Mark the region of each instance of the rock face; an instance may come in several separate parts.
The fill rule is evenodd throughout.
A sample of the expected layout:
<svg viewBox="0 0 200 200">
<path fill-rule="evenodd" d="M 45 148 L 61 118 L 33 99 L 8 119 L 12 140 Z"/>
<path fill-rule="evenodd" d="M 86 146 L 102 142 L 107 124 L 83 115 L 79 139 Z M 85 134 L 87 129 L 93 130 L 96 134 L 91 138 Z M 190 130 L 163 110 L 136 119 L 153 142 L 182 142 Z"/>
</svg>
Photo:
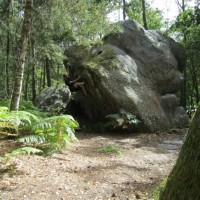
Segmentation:
<svg viewBox="0 0 200 200">
<path fill-rule="evenodd" d="M 71 65 L 69 69 L 70 74 L 75 77 L 78 74 L 82 76 L 86 84 L 86 88 L 89 93 L 85 96 L 77 93 L 74 98 L 77 104 L 88 118 L 94 120 L 103 119 L 107 114 L 117 113 L 120 107 L 135 115 L 142 121 L 138 130 L 152 132 L 166 130 L 173 127 L 181 127 L 186 125 L 188 121 L 187 116 L 183 108 L 178 105 L 178 101 L 175 93 L 180 89 L 183 78 L 182 72 L 186 61 L 186 55 L 182 47 L 172 39 L 165 36 L 159 32 L 150 30 L 146 31 L 137 22 L 128 20 L 121 24 L 123 28 L 122 32 L 116 34 L 105 36 L 103 44 L 95 45 L 91 47 L 77 46 L 73 46 L 65 52 Z"/>
<path fill-rule="evenodd" d="M 65 109 L 70 99 L 70 96 L 71 94 L 68 88 L 64 86 L 65 87 L 60 87 L 56 88 L 52 87 L 46 88 L 37 96 L 35 103 L 37 107 L 45 111 L 58 112 L 63 109 Z"/>
</svg>

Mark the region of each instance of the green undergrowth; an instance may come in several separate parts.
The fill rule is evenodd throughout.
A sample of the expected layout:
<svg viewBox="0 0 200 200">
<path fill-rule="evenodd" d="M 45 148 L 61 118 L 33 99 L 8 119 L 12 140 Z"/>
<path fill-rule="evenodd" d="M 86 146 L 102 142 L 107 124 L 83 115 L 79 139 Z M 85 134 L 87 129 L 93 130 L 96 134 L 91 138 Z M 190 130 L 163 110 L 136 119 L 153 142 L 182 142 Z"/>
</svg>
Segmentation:
<svg viewBox="0 0 200 200">
<path fill-rule="evenodd" d="M 102 147 L 99 151 L 102 153 L 108 154 L 109 153 L 114 153 L 118 155 L 122 155 L 123 153 L 121 149 L 111 145 L 106 146 Z"/>
<path fill-rule="evenodd" d="M 0 103 L 0 137 L 6 139 L 10 139 L 15 142 L 18 148 L 11 152 L 6 155 L 4 160 L 6 160 L 13 156 L 17 156 L 21 154 L 50 154 L 56 152 L 65 147 L 72 141 L 77 141 L 77 138 L 75 136 L 75 129 L 79 127 L 78 123 L 72 116 L 68 115 L 49 116 L 49 114 L 40 111 L 36 108 L 30 106 L 30 102 L 28 107 L 30 110 L 26 111 L 21 110 L 17 111 L 13 111 L 9 112 L 8 107 Z M 31 112 L 31 108 L 35 108 L 34 112 Z M 3 160 L 2 156 L 0 160 Z"/>
</svg>

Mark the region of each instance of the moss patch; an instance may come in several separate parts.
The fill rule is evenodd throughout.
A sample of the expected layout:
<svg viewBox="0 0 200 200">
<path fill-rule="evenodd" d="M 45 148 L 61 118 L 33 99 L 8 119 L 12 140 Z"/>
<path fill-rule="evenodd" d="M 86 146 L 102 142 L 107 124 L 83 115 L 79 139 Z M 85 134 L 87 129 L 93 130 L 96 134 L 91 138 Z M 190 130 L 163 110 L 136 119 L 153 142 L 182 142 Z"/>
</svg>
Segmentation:
<svg viewBox="0 0 200 200">
<path fill-rule="evenodd" d="M 164 189 L 167 182 L 168 177 L 167 177 L 163 179 L 157 186 L 154 190 L 152 195 L 152 199 L 155 200 L 159 200 L 160 198 L 160 194 L 163 190 Z"/>
</svg>

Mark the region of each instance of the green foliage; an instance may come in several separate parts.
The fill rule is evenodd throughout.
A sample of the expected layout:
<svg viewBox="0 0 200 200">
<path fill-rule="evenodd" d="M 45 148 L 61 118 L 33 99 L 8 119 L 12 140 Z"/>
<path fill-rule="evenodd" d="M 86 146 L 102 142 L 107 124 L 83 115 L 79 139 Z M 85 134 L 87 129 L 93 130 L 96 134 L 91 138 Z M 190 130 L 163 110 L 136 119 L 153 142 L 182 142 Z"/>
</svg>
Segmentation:
<svg viewBox="0 0 200 200">
<path fill-rule="evenodd" d="M 148 28 L 151 29 L 160 29 L 162 26 L 162 19 L 163 19 L 161 11 L 160 12 L 157 8 L 156 10 L 152 8 L 151 8 L 150 4 L 146 2 L 146 12 Z M 132 0 L 127 6 L 126 11 L 129 18 L 129 19 L 138 21 L 141 24 L 143 24 L 142 9 L 142 7 L 141 0 Z"/>
<path fill-rule="evenodd" d="M 37 122 L 32 124 L 31 129 L 34 133 L 33 135 L 27 135 L 19 138 L 17 141 L 21 143 L 30 144 L 40 147 L 41 145 L 42 149 L 44 146 L 52 150 L 58 150 L 64 147 L 71 141 L 77 141 L 77 140 L 74 133 L 74 129 L 78 127 L 78 122 L 74 120 L 72 116 L 68 115 L 63 115 L 59 116 L 56 116 L 44 118 Z"/>
<path fill-rule="evenodd" d="M 20 147 L 22 148 L 18 148 L 14 150 L 10 153 L 5 156 L 11 157 L 15 157 L 18 156 L 22 154 L 30 154 L 28 155 L 33 154 L 41 154 L 44 152 L 41 150 L 36 148 L 30 147 Z"/>
<path fill-rule="evenodd" d="M 182 106 L 190 110 L 190 108 L 195 108 L 197 105 L 200 99 L 199 93 L 200 89 L 199 84 L 200 78 L 200 56 L 199 58 L 200 52 L 200 25 L 199 27 L 200 21 L 200 9 L 198 4 L 196 1 L 196 6 L 193 8 L 187 8 L 186 6 L 185 10 L 178 15 L 176 20 L 169 30 L 169 33 L 179 41 L 185 49 L 187 54 L 187 62 L 183 73 L 184 73 L 185 77 L 185 81 L 183 85 L 182 92 L 180 96 Z"/>
<path fill-rule="evenodd" d="M 140 123 L 140 120 L 137 119 L 136 116 L 131 113 L 126 111 L 122 109 L 120 109 L 119 113 L 115 114 L 111 114 L 106 116 L 106 118 L 108 121 L 105 125 L 106 128 L 111 131 L 121 131 L 125 132 L 126 131 L 130 132 L 135 130 L 136 129 L 136 125 Z"/>
<path fill-rule="evenodd" d="M 4 107 L 0 107 L 0 134 L 6 135 L 9 136 L 17 136 L 19 128 L 24 127 L 29 127 L 31 126 L 33 121 L 38 121 L 38 118 L 34 115 L 28 112 L 22 111 L 16 111 L 8 112 L 8 108 Z"/>
<path fill-rule="evenodd" d="M 64 115 L 49 117 L 38 117 L 28 112 L 22 111 L 16 111 L 8 112 L 8 109 L 5 107 L 0 107 L 0 134 L 8 136 L 18 136 L 17 142 L 24 145 L 24 144 L 38 147 L 42 146 L 43 147 L 45 146 L 52 149 L 57 150 L 67 145 L 71 141 L 75 141 L 77 140 L 74 134 L 75 130 L 79 125 L 77 121 L 75 121 L 73 117 L 69 115 Z M 24 151 L 26 149 L 21 149 Z"/>
<path fill-rule="evenodd" d="M 123 153 L 122 150 L 116 147 L 110 145 L 102 147 L 99 151 L 102 153 L 114 153 L 118 155 L 121 155 Z"/>
</svg>

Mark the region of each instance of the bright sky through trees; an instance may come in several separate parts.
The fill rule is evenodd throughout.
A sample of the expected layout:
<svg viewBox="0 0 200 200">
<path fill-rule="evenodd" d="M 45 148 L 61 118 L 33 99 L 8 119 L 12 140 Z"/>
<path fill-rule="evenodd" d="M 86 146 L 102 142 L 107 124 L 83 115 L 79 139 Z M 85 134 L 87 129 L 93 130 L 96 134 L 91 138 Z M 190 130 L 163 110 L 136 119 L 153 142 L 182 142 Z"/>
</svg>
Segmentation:
<svg viewBox="0 0 200 200">
<path fill-rule="evenodd" d="M 152 7 L 157 8 L 163 12 L 163 14 L 164 18 L 170 20 L 170 21 L 175 19 L 179 12 L 179 9 L 177 4 L 177 0 L 152 0 Z M 194 2 L 195 2 L 194 0 L 190 0 L 186 2 L 189 6 L 194 6 Z M 181 5 L 181 2 L 182 1 L 178 0 L 180 3 Z"/>
<path fill-rule="evenodd" d="M 166 19 L 170 21 L 175 20 L 175 19 L 179 12 L 179 7 L 178 9 L 177 1 L 179 1 L 181 5 L 181 0 L 147 0 L 153 8 L 157 8 L 163 12 L 163 16 L 165 20 Z M 109 14 L 109 20 L 113 22 L 119 21 L 123 19 L 122 9 L 118 10 L 113 12 Z M 189 0 L 185 2 L 190 6 L 194 6 L 194 4 L 195 0 Z M 129 0 L 125 1 L 128 2 L 129 2 Z"/>
</svg>

